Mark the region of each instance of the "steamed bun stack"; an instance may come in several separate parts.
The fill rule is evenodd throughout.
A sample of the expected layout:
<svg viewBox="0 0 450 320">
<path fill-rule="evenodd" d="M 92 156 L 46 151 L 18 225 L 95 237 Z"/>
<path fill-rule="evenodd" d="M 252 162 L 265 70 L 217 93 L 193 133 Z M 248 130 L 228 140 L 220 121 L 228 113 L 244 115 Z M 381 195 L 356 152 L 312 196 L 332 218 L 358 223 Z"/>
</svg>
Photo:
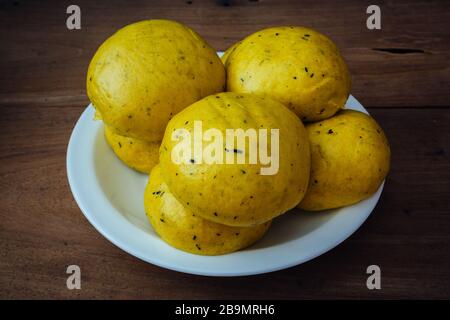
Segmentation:
<svg viewBox="0 0 450 320">
<path fill-rule="evenodd" d="M 151 173 L 145 196 L 146 213 L 155 230 L 170 244 L 189 252 L 208 255 L 228 253 L 246 247 L 261 238 L 268 229 L 273 219 L 285 213 L 296 206 L 306 193 L 310 171 L 310 151 L 306 130 L 295 114 L 278 101 L 250 94 L 239 94 L 227 92 L 206 97 L 186 108 L 169 121 L 160 149 L 160 163 Z M 182 140 L 173 140 L 172 136 L 187 132 L 193 137 L 195 130 L 195 122 L 202 122 L 204 132 L 213 129 L 225 136 L 228 128 L 240 128 L 246 130 L 256 128 L 264 128 L 269 136 L 274 128 L 279 130 L 279 138 L 278 153 L 282 156 L 272 159 L 273 163 L 262 163 L 259 158 L 254 164 L 249 159 L 252 155 L 249 143 L 242 148 L 236 144 L 228 145 L 228 141 L 221 141 L 217 148 L 223 151 L 215 163 L 207 163 L 207 158 L 191 153 L 192 145 L 186 143 Z M 275 154 L 275 143 L 271 143 L 269 154 Z M 232 163 L 225 159 L 230 155 L 234 158 Z M 189 158 L 183 161 L 182 156 L 190 153 Z M 240 155 L 245 161 L 237 162 Z"/>
<path fill-rule="evenodd" d="M 267 233 L 273 220 L 296 207 L 312 211 L 331 209 L 353 204 L 369 197 L 378 189 L 389 171 L 390 151 L 387 139 L 381 128 L 372 117 L 357 111 L 345 110 L 345 103 L 350 94 L 351 82 L 349 70 L 336 45 L 326 36 L 312 29 L 295 26 L 274 27 L 259 31 L 234 44 L 219 60 L 215 50 L 191 29 L 179 23 L 166 20 L 148 20 L 129 25 L 119 30 L 100 46 L 90 64 L 87 79 L 88 96 L 96 110 L 96 116 L 103 121 L 106 140 L 118 158 L 131 168 L 150 174 L 144 197 L 146 215 L 156 233 L 171 246 L 190 253 L 205 255 L 216 255 L 230 253 L 252 245 Z M 271 155 L 270 163 L 252 154 L 250 137 L 242 148 L 219 137 L 227 137 L 228 129 L 239 129 L 251 136 L 252 130 L 267 133 L 269 142 L 266 156 Z M 199 154 L 188 140 L 196 133 L 196 123 L 201 123 L 203 132 L 210 130 L 216 135 L 199 137 L 205 146 L 212 143 Z M 205 153 L 215 157 L 214 161 L 205 161 Z M 256 145 L 259 149 L 262 143 L 259 139 Z M 216 142 L 216 149 L 210 147 Z"/>
<path fill-rule="evenodd" d="M 177 22 L 166 20 L 146 20 L 129 25 L 116 32 L 99 47 L 89 66 L 87 78 L 87 92 L 99 118 L 104 121 L 107 140 L 118 157 L 128 166 L 147 173 L 156 163 L 154 156 L 158 149 L 168 121 L 182 109 L 208 95 L 223 91 L 225 80 L 224 68 L 214 49 L 209 46 L 200 36 L 191 29 Z M 129 140 L 130 144 L 125 152 L 119 139 Z"/>
<path fill-rule="evenodd" d="M 349 71 L 336 45 L 326 36 L 309 28 L 293 26 L 284 26 L 265 29 L 254 33 L 230 47 L 222 58 L 227 74 L 227 90 L 242 93 L 252 93 L 269 96 L 281 102 L 297 114 L 301 121 L 305 122 L 311 147 L 311 176 L 307 193 L 299 207 L 305 210 L 322 210 L 336 208 L 356 203 L 371 196 L 379 187 L 389 171 L 390 151 L 388 141 L 381 128 L 372 117 L 357 111 L 343 111 L 347 99 L 350 93 L 351 81 Z"/>
</svg>

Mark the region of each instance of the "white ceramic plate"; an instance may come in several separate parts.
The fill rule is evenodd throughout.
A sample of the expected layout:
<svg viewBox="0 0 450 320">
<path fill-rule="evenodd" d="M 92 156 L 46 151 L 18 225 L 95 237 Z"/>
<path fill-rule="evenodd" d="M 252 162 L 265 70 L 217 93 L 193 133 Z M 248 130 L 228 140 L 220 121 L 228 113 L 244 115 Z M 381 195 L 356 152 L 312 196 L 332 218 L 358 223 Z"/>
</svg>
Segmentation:
<svg viewBox="0 0 450 320">
<path fill-rule="evenodd" d="M 90 104 L 79 119 L 72 133 L 67 150 L 67 174 L 72 193 L 81 210 L 93 226 L 104 236 L 121 249 L 145 261 L 165 268 L 187 273 L 212 276 L 236 276 L 258 274 L 274 271 L 297 265 L 314 258 L 335 247 L 355 232 L 371 213 L 380 197 L 383 185 L 368 199 L 351 206 L 338 209 L 311 213 L 293 210 L 274 220 L 270 229 L 264 238 L 256 244 L 244 250 L 222 256 L 201 256 L 187 253 L 174 248 L 162 241 L 152 228 L 146 218 L 143 203 L 143 193 L 148 177 L 127 167 L 118 159 L 105 141 L 102 121 L 94 121 L 94 108 Z M 351 95 L 346 104 L 347 108 L 367 112 L 364 107 Z"/>
</svg>

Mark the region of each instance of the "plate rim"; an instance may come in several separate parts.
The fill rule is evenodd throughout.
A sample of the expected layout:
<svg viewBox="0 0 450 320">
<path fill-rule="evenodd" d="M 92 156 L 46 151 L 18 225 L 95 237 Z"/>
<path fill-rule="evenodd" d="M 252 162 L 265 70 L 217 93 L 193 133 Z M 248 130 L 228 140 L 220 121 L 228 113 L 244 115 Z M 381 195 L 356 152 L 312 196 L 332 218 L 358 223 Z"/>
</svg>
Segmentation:
<svg viewBox="0 0 450 320">
<path fill-rule="evenodd" d="M 259 268 L 252 268 L 241 271 L 237 270 L 207 270 L 196 267 L 180 266 L 171 264 L 158 257 L 145 255 L 125 241 L 121 240 L 124 235 L 118 236 L 116 230 L 102 223 L 100 219 L 96 215 L 91 213 L 92 209 L 88 204 L 85 192 L 81 191 L 79 178 L 76 174 L 76 166 L 75 155 L 77 143 L 80 138 L 80 130 L 94 120 L 89 118 L 89 113 L 93 112 L 92 104 L 89 104 L 77 121 L 71 133 L 67 149 L 66 158 L 66 167 L 68 180 L 71 191 L 76 202 L 83 214 L 92 226 L 104 237 L 119 248 L 132 255 L 144 261 L 163 268 L 179 272 L 205 276 L 229 277 L 254 275 L 273 272 L 289 268 L 311 260 L 333 249 L 356 232 L 372 213 L 380 198 L 384 185 L 384 181 L 376 192 L 369 198 L 346 208 L 355 207 L 361 204 L 361 202 L 370 200 L 372 204 L 366 213 L 360 216 L 358 221 L 356 221 L 337 238 L 332 243 L 325 246 L 309 255 L 299 255 L 297 259 L 292 259 L 287 263 L 275 263 L 269 267 L 259 266 Z M 125 223 L 126 230 L 133 229 L 133 237 L 145 235 L 149 235 L 145 231 L 139 228 L 119 213 L 119 220 L 114 223 Z M 353 108 L 368 113 L 366 109 L 350 94 L 347 104 L 354 103 Z M 205 259 L 213 259 L 216 257 L 223 257 L 231 254 L 219 256 L 203 256 L 193 255 L 197 257 L 208 257 Z M 110 210 L 119 211 L 109 203 Z M 180 253 L 191 255 L 182 251 Z"/>
</svg>

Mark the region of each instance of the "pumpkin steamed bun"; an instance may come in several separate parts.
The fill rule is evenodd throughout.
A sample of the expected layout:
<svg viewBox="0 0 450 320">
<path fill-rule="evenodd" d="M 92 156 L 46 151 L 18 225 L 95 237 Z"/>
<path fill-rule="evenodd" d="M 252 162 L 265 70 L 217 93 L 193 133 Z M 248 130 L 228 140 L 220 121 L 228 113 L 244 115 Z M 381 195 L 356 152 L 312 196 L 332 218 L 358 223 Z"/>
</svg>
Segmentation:
<svg viewBox="0 0 450 320">
<path fill-rule="evenodd" d="M 162 176 L 173 194 L 181 203 L 203 218 L 214 222 L 232 226 L 252 226 L 266 222 L 296 206 L 305 195 L 310 171 L 310 157 L 309 144 L 304 126 L 292 112 L 282 104 L 269 98 L 248 94 L 241 94 L 228 92 L 207 97 L 195 103 L 174 116 L 168 124 L 160 149 L 160 163 Z M 252 131 L 257 137 L 257 144 L 249 143 L 250 139 L 245 138 L 245 145 L 233 138 L 233 133 L 237 133 L 238 129 L 251 136 Z M 192 141 L 202 141 L 203 153 L 199 152 Z M 203 136 L 194 134 L 201 122 Z M 227 138 L 227 129 L 234 130 Z"/>
<path fill-rule="evenodd" d="M 282 102 L 298 115 L 304 121 L 315 121 L 328 118 L 332 116 L 343 107 L 349 95 L 351 83 L 349 71 L 336 45 L 326 36 L 314 30 L 302 27 L 286 27 L 269 28 L 259 31 L 247 37 L 239 43 L 231 47 L 225 54 L 225 65 L 227 73 L 227 90 L 235 92 L 249 92 L 268 95 Z"/>
<path fill-rule="evenodd" d="M 246 247 L 254 243 L 264 235 L 270 226 L 271 221 L 252 227 L 234 227 L 218 224 L 201 218 L 195 214 L 195 211 L 191 211 L 189 207 L 179 202 L 171 193 L 161 176 L 159 165 L 152 170 L 147 187 L 144 194 L 144 201 L 146 214 L 155 231 L 159 234 L 162 239 L 172 246 L 187 252 L 204 255 L 217 255 L 224 254 L 236 251 Z"/>
<path fill-rule="evenodd" d="M 160 142 L 150 142 L 143 140 L 136 139 L 119 135 L 115 133 L 106 126 L 105 125 L 104 131 L 106 140 L 118 158 L 128 166 L 138 171 L 145 173 L 149 173 L 154 166 L 159 163 L 159 150 Z"/>
<path fill-rule="evenodd" d="M 225 83 L 225 74 L 224 67 L 214 50 L 196 33 L 188 27 L 176 22 L 167 20 L 147 20 L 128 25 L 115 33 L 98 48 L 89 66 L 87 78 L 87 93 L 92 103 L 105 123 L 117 134 L 147 141 L 161 141 L 167 123 L 171 117 L 184 108 L 206 96 L 223 90 Z"/>
<path fill-rule="evenodd" d="M 340 112 L 334 117 L 315 123 L 310 124 L 306 126 L 311 146 L 311 176 L 308 190 L 299 207 L 306 210 L 322 210 L 340 207 L 353 204 L 367 198 L 376 192 L 388 173 L 390 164 L 390 148 L 386 137 L 383 131 L 373 118 L 361 112 L 350 110 Z"/>
</svg>

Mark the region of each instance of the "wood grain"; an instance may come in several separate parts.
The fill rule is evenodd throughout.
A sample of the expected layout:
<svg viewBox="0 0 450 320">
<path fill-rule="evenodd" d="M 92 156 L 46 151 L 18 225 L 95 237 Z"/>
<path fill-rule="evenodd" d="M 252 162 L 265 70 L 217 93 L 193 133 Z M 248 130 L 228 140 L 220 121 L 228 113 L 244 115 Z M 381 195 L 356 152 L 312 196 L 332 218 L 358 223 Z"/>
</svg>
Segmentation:
<svg viewBox="0 0 450 320">
<path fill-rule="evenodd" d="M 0 298 L 180 298 L 244 299 L 249 298 L 450 298 L 450 166 L 449 49 L 450 9 L 447 1 L 379 1 L 382 11 L 382 31 L 369 31 L 365 27 L 367 1 L 325 1 L 319 5 L 314 1 L 194 1 L 190 5 L 185 1 L 158 2 L 154 1 L 100 2 L 77 1 L 82 10 L 82 31 L 68 31 L 65 27 L 67 1 L 41 3 L 29 1 L 0 1 L 0 151 Z M 328 34 L 338 43 L 353 73 L 353 93 L 369 110 L 385 130 L 392 146 L 392 168 L 380 202 L 368 221 L 351 237 L 335 249 L 305 264 L 275 273 L 250 277 L 226 278 L 199 277 L 166 270 L 143 262 L 123 252 L 101 236 L 85 219 L 74 201 L 67 183 L 65 162 L 67 143 L 73 127 L 88 101 L 85 95 L 84 80 L 87 65 L 97 46 L 118 28 L 130 22 L 148 18 L 172 18 L 190 25 L 221 51 L 247 34 L 264 27 L 282 24 L 299 24 L 312 26 Z M 377 263 L 382 268 L 382 291 L 369 291 L 366 287 L 366 266 Z M 82 290 L 67 291 L 65 269 L 69 264 L 78 264 L 82 269 Z"/>
<path fill-rule="evenodd" d="M 33 118 L 29 116 L 29 106 L 18 109 L 14 106 L 6 106 L 1 109 L 0 127 L 2 131 L 0 181 L 1 194 L 0 277 L 1 297 L 90 298 L 338 298 L 382 297 L 387 298 L 450 297 L 450 229 L 448 199 L 450 188 L 450 164 L 447 157 L 450 147 L 450 110 L 436 109 L 404 109 L 371 109 L 370 111 L 382 125 L 391 141 L 393 154 L 392 169 L 380 202 L 374 213 L 356 234 L 332 251 L 306 264 L 287 270 L 260 276 L 229 279 L 206 278 L 169 271 L 144 263 L 116 248 L 89 225 L 73 200 L 66 180 L 65 154 L 71 126 L 83 110 L 79 106 L 53 107 L 39 107 Z M 65 267 L 70 264 L 79 264 L 83 271 L 83 289 L 74 293 L 65 288 Z M 365 268 L 371 264 L 380 264 L 383 274 L 381 292 L 372 292 L 365 288 Z M 32 131 L 17 130 L 17 122 Z"/>
<path fill-rule="evenodd" d="M 196 30 L 219 50 L 224 50 L 233 43 L 251 33 L 268 26 L 294 24 L 314 27 L 328 35 L 339 45 L 353 74 L 353 94 L 359 98 L 364 105 L 377 106 L 448 106 L 450 78 L 450 35 L 448 28 L 450 17 L 450 1 L 378 1 L 382 11 L 382 30 L 372 31 L 366 28 L 366 11 L 369 1 L 347 1 L 340 3 L 326 0 L 321 6 L 314 1 L 193 1 L 191 5 L 186 1 L 107 1 L 77 1 L 82 13 L 82 30 L 70 31 L 65 27 L 66 9 L 71 2 L 67 1 L 50 2 L 46 4 L 30 1 L 5 1 L 0 10 L 0 40 L 8 45 L 0 46 L 0 69 L 0 103 L 15 103 L 32 102 L 47 105 L 55 105 L 59 103 L 72 103 L 87 104 L 85 93 L 85 75 L 89 61 L 98 46 L 119 28 L 134 21 L 152 18 L 169 18 L 185 23 Z M 394 53 L 396 48 L 410 49 L 413 53 Z"/>
</svg>

